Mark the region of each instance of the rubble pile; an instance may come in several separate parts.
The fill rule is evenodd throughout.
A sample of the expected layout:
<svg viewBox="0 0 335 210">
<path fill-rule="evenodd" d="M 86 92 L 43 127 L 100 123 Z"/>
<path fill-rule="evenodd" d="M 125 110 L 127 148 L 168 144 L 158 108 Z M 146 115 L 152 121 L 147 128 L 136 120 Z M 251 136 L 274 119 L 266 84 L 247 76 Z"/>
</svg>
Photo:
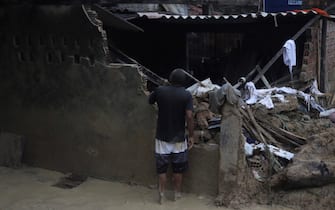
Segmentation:
<svg viewBox="0 0 335 210">
<path fill-rule="evenodd" d="M 335 129 L 333 120 L 335 109 L 333 109 L 332 98 L 318 91 L 314 81 L 310 87 L 306 88 L 302 91 L 287 87 L 264 89 L 257 90 L 252 83 L 247 84 L 239 90 L 242 92 L 241 101 L 240 112 L 242 120 L 242 128 L 245 141 L 245 150 L 248 166 L 250 168 L 255 179 L 261 183 L 269 184 L 274 189 L 283 190 L 287 190 L 326 186 L 335 183 Z M 206 85 L 202 86 L 196 84 L 188 88 L 194 98 L 195 144 L 219 144 L 220 128 L 221 116 L 211 111 L 210 92 L 219 88 L 206 79 Z M 318 197 L 316 195 L 315 199 L 322 199 L 322 196 Z M 321 102 L 320 98 L 325 100 Z"/>
</svg>

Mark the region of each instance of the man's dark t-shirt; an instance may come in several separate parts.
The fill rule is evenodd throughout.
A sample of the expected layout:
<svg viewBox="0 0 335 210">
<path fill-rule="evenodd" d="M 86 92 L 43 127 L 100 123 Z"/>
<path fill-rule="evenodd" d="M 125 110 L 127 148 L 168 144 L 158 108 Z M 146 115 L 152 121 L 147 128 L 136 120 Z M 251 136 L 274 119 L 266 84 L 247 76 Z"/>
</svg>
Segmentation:
<svg viewBox="0 0 335 210">
<path fill-rule="evenodd" d="M 157 88 L 153 91 L 149 97 L 149 103 L 152 104 L 157 103 L 158 107 L 158 116 L 156 134 L 156 138 L 162 141 L 171 142 L 181 142 L 185 140 L 185 120 L 186 110 L 193 110 L 193 106 L 192 97 L 190 93 L 186 91 L 184 87 L 168 86 L 161 86 Z"/>
</svg>

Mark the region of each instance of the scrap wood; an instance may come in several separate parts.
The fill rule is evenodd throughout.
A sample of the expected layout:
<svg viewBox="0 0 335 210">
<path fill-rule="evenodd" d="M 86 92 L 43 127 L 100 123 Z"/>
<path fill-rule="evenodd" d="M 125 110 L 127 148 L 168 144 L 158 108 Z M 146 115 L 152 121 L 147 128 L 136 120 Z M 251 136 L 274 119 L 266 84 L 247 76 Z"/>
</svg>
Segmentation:
<svg viewBox="0 0 335 210">
<path fill-rule="evenodd" d="M 243 127 L 248 131 L 250 135 L 252 135 L 253 138 L 257 139 L 261 139 L 261 138 L 258 132 L 254 129 L 252 125 L 251 126 L 248 119 L 247 121 L 247 119 L 243 117 Z"/>
<path fill-rule="evenodd" d="M 187 71 L 183 70 L 182 70 L 186 75 L 195 81 L 202 87 L 206 87 L 206 85 L 205 85 L 199 80 L 189 73 Z"/>
<path fill-rule="evenodd" d="M 261 79 L 265 86 L 269 89 L 271 88 L 271 85 L 270 84 L 264 75 L 265 74 L 261 75 Z M 259 65 L 257 65 L 256 68 L 257 72 L 260 73 L 261 69 Z"/>
<path fill-rule="evenodd" d="M 329 103 L 328 103 L 330 107 L 334 105 L 335 103 L 335 94 L 333 94 L 331 98 Z"/>
<path fill-rule="evenodd" d="M 259 133 L 250 122 L 249 116 L 247 114 L 243 109 L 240 109 L 241 115 L 242 113 L 242 117 L 243 127 L 256 139 L 262 141 L 262 139 Z"/>
<path fill-rule="evenodd" d="M 143 65 L 141 64 L 136 60 L 130 57 L 122 51 L 119 49 L 111 45 L 109 45 L 109 49 L 118 54 L 118 56 L 124 59 L 129 63 L 136 64 L 138 67 L 139 73 L 143 73 L 141 75 L 147 79 L 148 80 L 157 85 L 167 85 L 169 82 L 165 79 L 161 77 Z"/>
<path fill-rule="evenodd" d="M 265 140 L 264 136 L 273 143 L 277 142 L 274 138 L 257 123 L 249 107 L 246 108 L 247 112 L 246 113 L 243 109 L 239 109 L 242 114 L 243 124 L 248 131 L 255 135 L 256 138 L 264 143 L 265 147 L 265 152 L 267 157 L 270 162 L 271 168 L 270 167 L 268 172 L 270 176 L 271 173 L 270 170 L 272 168 L 277 172 L 281 170 L 283 168 L 279 161 L 273 156 L 275 155 L 271 153 L 268 146 L 267 140 Z M 252 125 L 250 123 L 251 121 Z"/>
<path fill-rule="evenodd" d="M 264 138 L 260 129 L 259 125 L 256 124 L 258 123 L 252 120 L 249 114 L 242 109 L 240 109 L 240 111 L 242 114 L 242 118 L 246 128 L 249 128 L 249 132 L 250 130 L 254 135 L 255 138 L 260 141 L 266 144 L 267 144 L 267 142 Z"/>
<path fill-rule="evenodd" d="M 270 142 L 275 145 L 277 145 L 276 140 L 266 131 L 258 124 L 252 112 L 248 106 L 246 109 L 251 121 L 255 127 L 256 129 L 257 130 L 266 137 L 269 141 Z M 264 143 L 267 144 L 267 141 L 264 140 Z"/>
<path fill-rule="evenodd" d="M 305 144 L 307 140 L 305 137 L 302 137 L 298 135 L 292 133 L 284 129 L 280 128 L 277 129 L 285 136 L 288 137 L 293 140 L 302 144 Z"/>
<path fill-rule="evenodd" d="M 266 129 L 268 131 L 274 135 L 278 141 L 282 143 L 286 144 L 290 143 L 288 144 L 296 146 L 301 146 L 301 144 L 296 143 L 298 142 L 293 141 L 290 139 L 285 137 L 277 132 L 273 129 L 275 127 L 270 127 L 268 124 L 264 123 L 261 122 L 260 125 Z"/>
<path fill-rule="evenodd" d="M 294 142 L 293 144 L 297 146 L 300 146 L 306 143 L 306 138 L 292 133 L 286 130 L 275 126 L 271 126 L 263 119 L 256 117 L 257 119 L 261 124 L 264 127 L 268 130 L 275 134 L 283 140 L 285 141 L 285 139 L 291 143 Z M 284 137 L 286 138 L 283 138 Z"/>
</svg>

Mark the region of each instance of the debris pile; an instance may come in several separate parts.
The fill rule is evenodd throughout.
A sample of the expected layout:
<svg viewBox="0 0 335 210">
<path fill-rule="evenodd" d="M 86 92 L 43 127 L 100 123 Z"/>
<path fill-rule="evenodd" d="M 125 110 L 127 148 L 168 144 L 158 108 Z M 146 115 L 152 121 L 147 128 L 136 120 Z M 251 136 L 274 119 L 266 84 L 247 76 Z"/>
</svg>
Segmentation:
<svg viewBox="0 0 335 210">
<path fill-rule="evenodd" d="M 255 179 L 261 183 L 266 183 L 278 189 L 316 187 L 335 183 L 335 158 L 334 154 L 335 148 L 335 128 L 333 123 L 335 119 L 335 111 L 333 103 L 334 96 L 322 93 L 318 91 L 315 79 L 299 90 L 289 87 L 262 89 L 256 89 L 252 82 L 245 83 L 241 90 L 240 112 L 242 120 L 242 129 L 245 142 L 245 153 L 248 167 L 250 168 Z M 221 116 L 212 110 L 211 91 L 220 89 L 217 85 L 213 85 L 208 78 L 200 84 L 196 84 L 188 88 L 194 98 L 195 138 L 195 144 L 215 143 L 219 145 L 220 128 Z"/>
</svg>

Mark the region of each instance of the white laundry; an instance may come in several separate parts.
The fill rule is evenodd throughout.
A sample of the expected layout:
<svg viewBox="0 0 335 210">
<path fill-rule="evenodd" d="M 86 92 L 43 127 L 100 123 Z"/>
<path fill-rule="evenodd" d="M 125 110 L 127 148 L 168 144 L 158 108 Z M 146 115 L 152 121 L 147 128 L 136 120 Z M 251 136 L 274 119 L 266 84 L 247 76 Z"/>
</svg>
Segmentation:
<svg viewBox="0 0 335 210">
<path fill-rule="evenodd" d="M 289 71 L 291 76 L 291 79 L 293 79 L 292 68 L 294 66 L 296 66 L 296 46 L 294 40 L 287 40 L 284 45 L 283 48 L 283 58 L 284 64 L 288 66 L 289 67 Z"/>
</svg>

